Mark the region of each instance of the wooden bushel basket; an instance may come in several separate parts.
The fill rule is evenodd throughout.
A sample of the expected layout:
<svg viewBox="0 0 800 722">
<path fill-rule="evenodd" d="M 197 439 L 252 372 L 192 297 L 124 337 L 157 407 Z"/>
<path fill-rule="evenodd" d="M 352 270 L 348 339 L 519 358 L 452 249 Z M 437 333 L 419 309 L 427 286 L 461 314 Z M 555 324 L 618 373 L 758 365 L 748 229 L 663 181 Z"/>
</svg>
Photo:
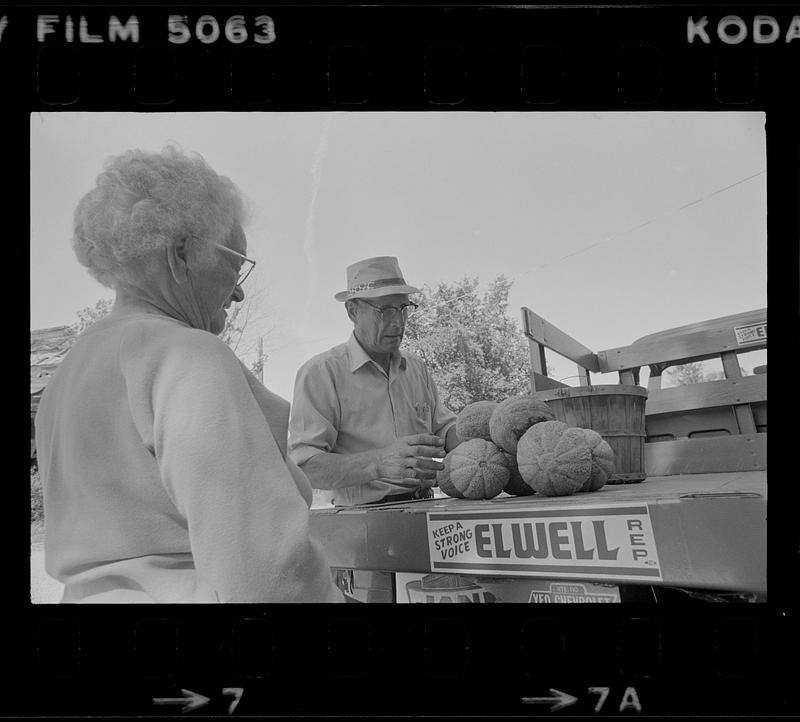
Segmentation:
<svg viewBox="0 0 800 722">
<path fill-rule="evenodd" d="M 600 434 L 610 445 L 614 453 L 614 472 L 607 483 L 617 484 L 642 482 L 646 477 L 644 460 L 646 388 L 640 386 L 611 384 L 590 386 L 557 388 L 534 393 L 535 397 L 546 402 L 558 420 L 572 427 L 590 428 Z"/>
</svg>

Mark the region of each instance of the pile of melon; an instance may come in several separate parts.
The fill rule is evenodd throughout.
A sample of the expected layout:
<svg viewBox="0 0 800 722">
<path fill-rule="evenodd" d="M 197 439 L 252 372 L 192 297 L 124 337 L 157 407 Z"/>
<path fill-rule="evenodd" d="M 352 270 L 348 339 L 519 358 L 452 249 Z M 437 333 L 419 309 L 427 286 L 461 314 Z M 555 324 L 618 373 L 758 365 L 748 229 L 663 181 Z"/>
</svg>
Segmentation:
<svg viewBox="0 0 800 722">
<path fill-rule="evenodd" d="M 490 499 L 504 492 L 519 496 L 537 493 L 546 496 L 560 496 L 599 490 L 613 473 L 614 457 L 611 447 L 598 433 L 590 429 L 571 427 L 557 420 L 547 403 L 528 395 L 511 397 L 503 402 L 479 401 L 466 406 L 457 416 L 456 431 L 461 443 L 445 456 L 443 469 L 437 473 L 438 486 L 450 497 L 473 499 Z"/>
</svg>

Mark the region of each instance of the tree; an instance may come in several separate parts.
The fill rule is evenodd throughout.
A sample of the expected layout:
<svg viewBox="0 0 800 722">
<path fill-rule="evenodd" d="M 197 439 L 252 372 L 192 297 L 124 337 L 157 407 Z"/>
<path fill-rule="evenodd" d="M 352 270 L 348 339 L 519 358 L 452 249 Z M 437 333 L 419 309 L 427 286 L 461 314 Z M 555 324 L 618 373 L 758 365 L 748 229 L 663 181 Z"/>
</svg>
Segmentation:
<svg viewBox="0 0 800 722">
<path fill-rule="evenodd" d="M 671 367 L 663 373 L 671 381 L 670 386 L 688 385 L 725 379 L 725 375 L 724 371 L 706 369 L 702 361 L 696 361 Z M 752 371 L 742 367 L 741 370 L 743 376 L 752 375 Z"/>
<path fill-rule="evenodd" d="M 501 275 L 492 281 L 482 297 L 478 292 L 478 279 L 466 277 L 457 283 L 440 283 L 435 287 L 423 286 L 419 301 L 421 307 L 407 320 L 404 348 L 419 356 L 426 364 L 432 374 L 443 402 L 456 413 L 470 403 L 481 400 L 501 401 L 514 395 L 530 392 L 529 357 L 528 348 L 521 330 L 507 313 L 509 291 L 513 282 Z"/>
<path fill-rule="evenodd" d="M 668 368 L 664 373 L 669 379 L 672 385 L 676 386 L 700 383 L 706 381 L 706 375 L 701 362 L 692 362 Z"/>
<path fill-rule="evenodd" d="M 109 314 L 113 306 L 113 299 L 101 299 L 92 306 L 89 306 L 77 312 L 78 320 L 69 326 L 68 332 L 73 344 L 77 336 L 94 323 Z"/>
<path fill-rule="evenodd" d="M 219 337 L 242 359 L 255 356 L 249 368 L 258 378 L 262 378 L 263 368 L 269 357 L 263 350 L 263 338 L 274 331 L 274 327 L 270 325 L 263 325 L 267 315 L 259 310 L 265 305 L 265 290 L 253 284 L 246 289 L 245 299 L 242 303 L 234 304 L 229 307 L 225 327 Z M 250 333 L 254 328 L 256 323 L 259 328 L 259 333 L 254 336 Z"/>
</svg>

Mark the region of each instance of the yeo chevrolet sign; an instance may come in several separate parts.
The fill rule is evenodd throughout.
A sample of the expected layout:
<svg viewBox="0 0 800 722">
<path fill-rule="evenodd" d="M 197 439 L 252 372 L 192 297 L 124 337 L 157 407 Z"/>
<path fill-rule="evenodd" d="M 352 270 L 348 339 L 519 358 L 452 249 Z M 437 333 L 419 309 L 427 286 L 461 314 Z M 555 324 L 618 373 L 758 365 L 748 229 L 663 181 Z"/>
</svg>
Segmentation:
<svg viewBox="0 0 800 722">
<path fill-rule="evenodd" d="M 595 579 L 602 580 L 660 581 L 662 577 L 649 511 L 647 505 L 588 505 L 584 506 L 536 508 L 507 510 L 431 512 L 427 514 L 428 541 L 431 571 L 472 574 Z"/>
</svg>

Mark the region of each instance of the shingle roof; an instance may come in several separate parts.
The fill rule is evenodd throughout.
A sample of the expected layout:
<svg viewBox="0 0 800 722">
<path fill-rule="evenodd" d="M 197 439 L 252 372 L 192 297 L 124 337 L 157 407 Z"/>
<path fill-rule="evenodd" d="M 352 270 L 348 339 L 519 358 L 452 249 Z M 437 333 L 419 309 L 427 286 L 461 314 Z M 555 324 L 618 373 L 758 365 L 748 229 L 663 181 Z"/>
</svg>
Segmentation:
<svg viewBox="0 0 800 722">
<path fill-rule="evenodd" d="M 57 367 L 71 346 L 72 331 L 70 326 L 60 326 L 31 331 L 30 374 L 30 386 L 32 414 L 38 406 L 38 401 L 42 391 Z"/>
</svg>

